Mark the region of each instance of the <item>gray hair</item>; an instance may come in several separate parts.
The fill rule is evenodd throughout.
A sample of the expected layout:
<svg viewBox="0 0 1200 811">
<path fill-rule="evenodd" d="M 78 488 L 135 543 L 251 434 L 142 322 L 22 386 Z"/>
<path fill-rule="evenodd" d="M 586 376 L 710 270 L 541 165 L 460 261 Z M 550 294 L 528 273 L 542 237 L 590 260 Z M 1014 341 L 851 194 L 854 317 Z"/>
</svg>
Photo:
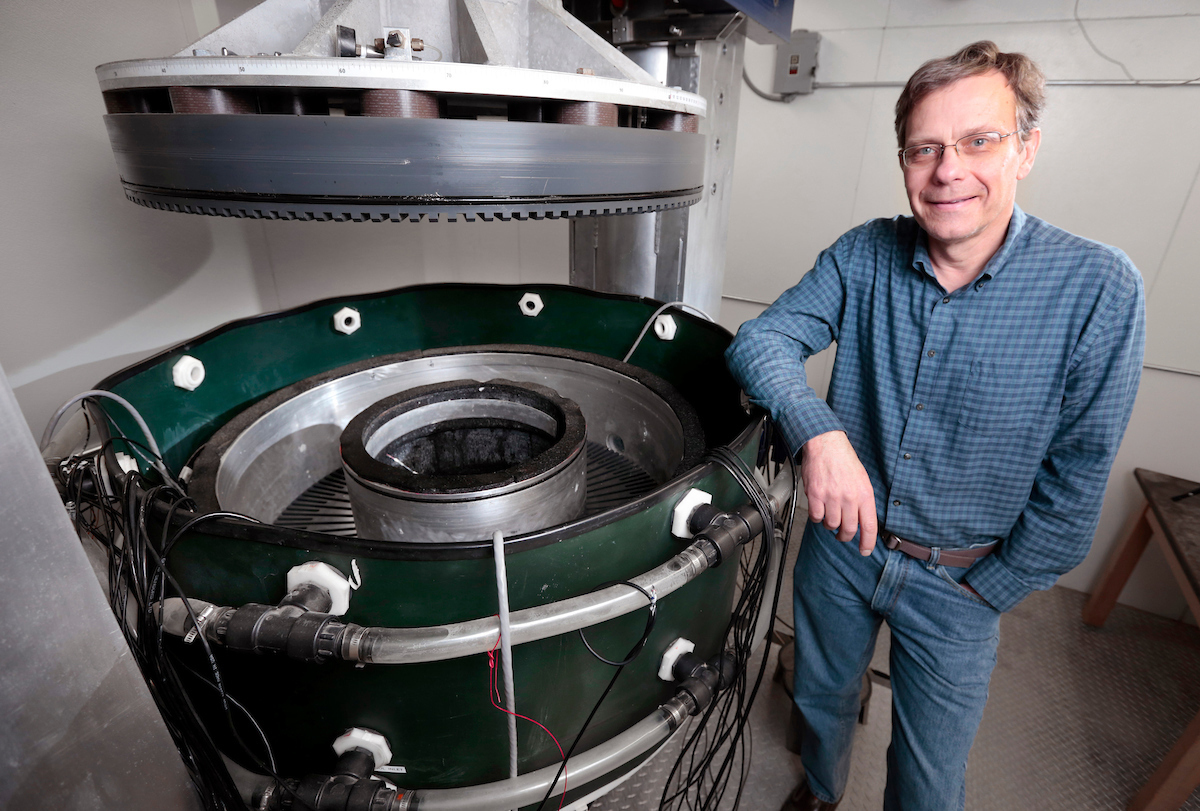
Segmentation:
<svg viewBox="0 0 1200 811">
<path fill-rule="evenodd" d="M 1023 53 L 1002 53 L 993 42 L 985 40 L 967 45 L 952 56 L 926 61 L 909 79 L 895 105 L 895 130 L 900 148 L 905 146 L 908 120 L 913 110 L 920 101 L 933 92 L 961 79 L 996 71 L 1004 75 L 1016 98 L 1017 126 L 1023 139 L 1027 139 L 1029 131 L 1038 127 L 1045 102 L 1044 88 L 1045 78 L 1039 66 Z"/>
</svg>

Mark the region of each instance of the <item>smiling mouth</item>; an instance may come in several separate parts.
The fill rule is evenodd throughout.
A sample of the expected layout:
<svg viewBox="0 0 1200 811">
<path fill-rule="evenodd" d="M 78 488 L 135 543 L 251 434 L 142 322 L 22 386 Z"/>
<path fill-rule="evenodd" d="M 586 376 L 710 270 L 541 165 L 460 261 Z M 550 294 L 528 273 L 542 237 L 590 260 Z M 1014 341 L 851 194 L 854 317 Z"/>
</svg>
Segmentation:
<svg viewBox="0 0 1200 811">
<path fill-rule="evenodd" d="M 968 201 L 974 199 L 974 196 L 967 196 L 965 197 L 956 198 L 948 200 L 934 200 L 926 201 L 931 205 L 945 207 L 967 202 Z"/>
</svg>

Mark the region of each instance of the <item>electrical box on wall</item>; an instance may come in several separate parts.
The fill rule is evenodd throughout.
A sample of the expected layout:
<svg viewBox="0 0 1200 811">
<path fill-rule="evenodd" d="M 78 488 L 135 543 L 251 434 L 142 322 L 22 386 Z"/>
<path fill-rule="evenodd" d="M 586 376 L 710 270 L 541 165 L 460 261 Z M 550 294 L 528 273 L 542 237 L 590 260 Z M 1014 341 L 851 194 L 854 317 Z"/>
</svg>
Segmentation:
<svg viewBox="0 0 1200 811">
<path fill-rule="evenodd" d="M 778 94 L 809 94 L 813 92 L 814 75 L 817 65 L 820 36 L 818 32 L 800 29 L 791 31 L 791 41 L 777 46 L 774 80 L 774 92 Z"/>
</svg>

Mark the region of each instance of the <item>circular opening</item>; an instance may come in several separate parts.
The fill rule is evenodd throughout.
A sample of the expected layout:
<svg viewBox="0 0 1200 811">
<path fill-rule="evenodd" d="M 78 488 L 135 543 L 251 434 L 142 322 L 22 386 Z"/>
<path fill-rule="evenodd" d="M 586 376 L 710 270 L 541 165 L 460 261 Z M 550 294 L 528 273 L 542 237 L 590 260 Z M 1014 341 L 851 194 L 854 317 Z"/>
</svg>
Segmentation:
<svg viewBox="0 0 1200 811">
<path fill-rule="evenodd" d="M 545 387 L 502 380 L 485 382 L 459 380 L 412 389 L 380 400 L 353 419 L 342 434 L 342 459 L 347 471 L 361 481 L 409 492 L 430 494 L 478 492 L 537 479 L 581 452 L 586 428 L 578 405 Z"/>
<path fill-rule="evenodd" d="M 190 379 L 194 382 L 199 382 L 203 376 L 203 372 L 200 366 L 196 365 L 191 368 L 189 372 Z"/>
<path fill-rule="evenodd" d="M 495 473 L 529 461 L 550 448 L 562 431 L 562 414 L 549 414 L 535 408 L 514 408 L 512 403 L 502 400 L 473 399 L 453 402 L 454 408 L 420 408 L 398 418 L 409 424 L 415 419 L 429 418 L 435 421 L 397 437 L 370 454 L 379 462 L 419 476 L 457 476 Z M 368 448 L 379 444 L 368 441 Z M 426 411 L 437 411 L 427 416 Z M 387 432 L 386 424 L 380 430 Z"/>
<path fill-rule="evenodd" d="M 198 455 L 191 490 L 205 510 L 233 510 L 272 524 L 293 507 L 286 520 L 288 526 L 335 535 L 355 535 L 346 489 L 341 440 L 348 423 L 381 399 L 424 386 L 445 385 L 453 381 L 504 379 L 522 385 L 542 385 L 578 406 L 587 422 L 589 515 L 602 512 L 646 493 L 699 462 L 705 436 L 688 404 L 663 382 L 641 370 L 607 358 L 555 349 L 507 347 L 458 347 L 367 359 L 299 382 L 259 401 L 220 429 Z M 362 452 L 362 459 L 390 474 L 413 476 L 402 468 L 387 466 Z M 625 450 L 613 461 L 608 434 L 621 436 Z M 329 510 L 337 510 L 337 526 L 330 522 Z"/>
<path fill-rule="evenodd" d="M 355 318 L 351 315 L 346 315 L 343 321 L 344 325 L 348 327 L 353 326 Z"/>
</svg>

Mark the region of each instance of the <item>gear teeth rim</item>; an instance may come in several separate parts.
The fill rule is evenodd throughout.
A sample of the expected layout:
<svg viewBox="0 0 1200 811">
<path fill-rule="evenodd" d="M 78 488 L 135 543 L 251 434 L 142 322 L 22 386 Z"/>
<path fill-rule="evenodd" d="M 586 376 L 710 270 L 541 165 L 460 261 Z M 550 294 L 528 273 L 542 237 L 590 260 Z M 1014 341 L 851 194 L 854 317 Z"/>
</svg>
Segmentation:
<svg viewBox="0 0 1200 811">
<path fill-rule="evenodd" d="M 266 206 L 249 207 L 237 201 L 198 201 L 161 195 L 150 195 L 126 189 L 125 197 L 140 206 L 156 210 L 240 219 L 259 219 L 289 221 L 352 222 L 451 222 L 553 220 L 568 218 L 650 213 L 688 207 L 700 201 L 703 195 L 703 188 L 651 201 L 641 199 L 624 203 L 606 200 L 603 204 L 592 202 L 562 203 L 522 207 L 507 203 L 484 206 L 475 203 L 459 206 L 443 204 L 436 206 L 373 206 L 369 204 L 351 207 L 321 208 L 319 203 L 314 203 L 315 210 L 294 205 L 277 208 Z"/>
</svg>

